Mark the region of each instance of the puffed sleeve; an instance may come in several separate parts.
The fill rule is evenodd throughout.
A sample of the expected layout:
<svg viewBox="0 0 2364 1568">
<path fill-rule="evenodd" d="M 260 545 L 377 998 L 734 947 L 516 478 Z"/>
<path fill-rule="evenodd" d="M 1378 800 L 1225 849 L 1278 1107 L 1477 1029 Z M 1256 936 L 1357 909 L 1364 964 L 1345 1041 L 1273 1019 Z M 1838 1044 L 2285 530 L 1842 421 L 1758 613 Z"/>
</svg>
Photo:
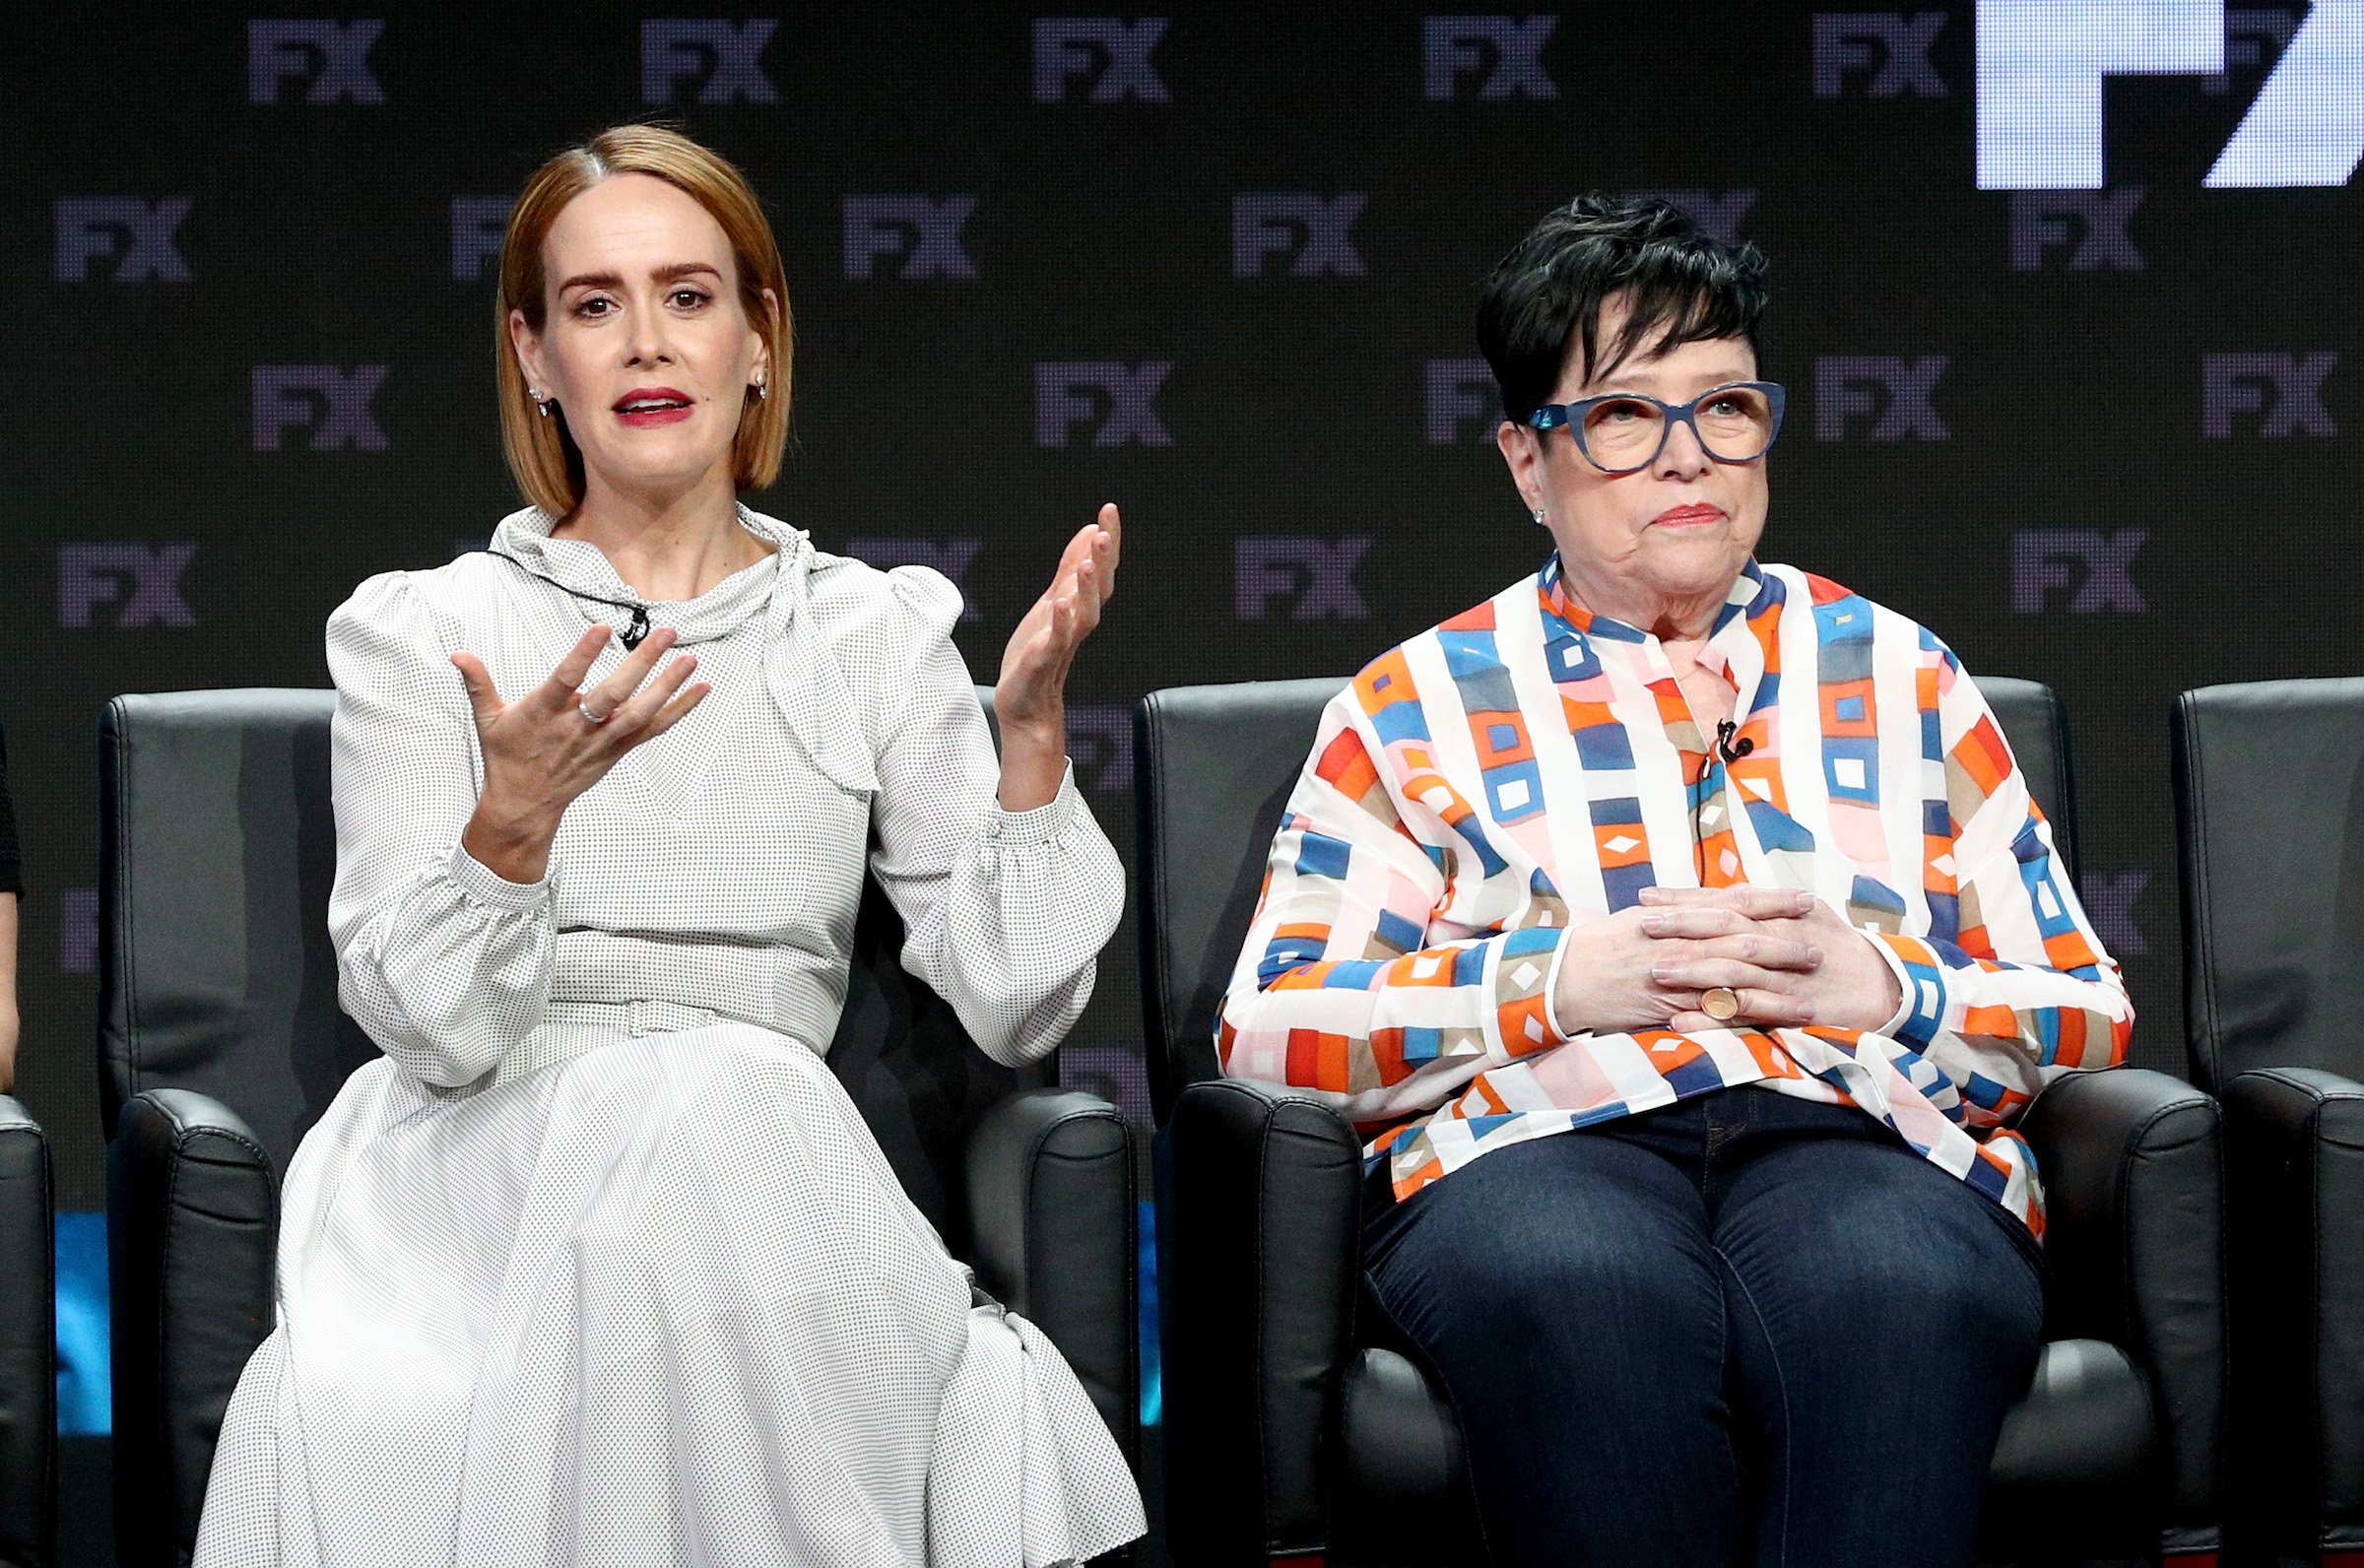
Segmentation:
<svg viewBox="0 0 2364 1568">
<path fill-rule="evenodd" d="M 1016 814 L 998 804 L 999 762 L 967 669 L 950 634 L 962 607 L 958 591 L 937 571 L 903 566 L 887 574 L 911 661 L 880 750 L 872 869 L 907 926 L 903 965 L 952 1006 L 972 1039 L 995 1061 L 1014 1066 L 1037 1059 L 1058 1045 L 1092 994 L 1098 953 L 1115 932 L 1125 896 L 1121 863 L 1075 785 L 1071 764 L 1053 801 Z"/>
<path fill-rule="evenodd" d="M 332 727 L 332 785 L 339 854 L 329 918 L 344 1009 L 400 1067 L 431 1084 L 450 1088 L 478 1079 L 540 1021 L 550 992 L 555 945 L 551 895 L 557 865 L 536 884 L 507 882 L 465 852 L 459 843 L 480 792 L 481 774 L 474 724 L 446 632 L 407 573 L 390 573 L 366 581 L 328 621 L 326 653 L 339 699 Z"/>
</svg>

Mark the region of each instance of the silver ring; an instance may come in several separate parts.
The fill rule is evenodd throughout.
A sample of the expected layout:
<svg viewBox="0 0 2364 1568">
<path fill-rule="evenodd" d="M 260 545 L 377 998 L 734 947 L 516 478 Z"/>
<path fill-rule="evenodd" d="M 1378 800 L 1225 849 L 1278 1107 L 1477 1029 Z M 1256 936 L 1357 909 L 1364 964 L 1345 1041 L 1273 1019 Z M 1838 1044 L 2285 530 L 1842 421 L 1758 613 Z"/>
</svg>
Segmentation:
<svg viewBox="0 0 2364 1568">
<path fill-rule="evenodd" d="M 594 715 L 590 709 L 587 702 L 578 703 L 578 711 L 586 723 L 595 726 L 604 725 L 614 714 Z"/>
</svg>

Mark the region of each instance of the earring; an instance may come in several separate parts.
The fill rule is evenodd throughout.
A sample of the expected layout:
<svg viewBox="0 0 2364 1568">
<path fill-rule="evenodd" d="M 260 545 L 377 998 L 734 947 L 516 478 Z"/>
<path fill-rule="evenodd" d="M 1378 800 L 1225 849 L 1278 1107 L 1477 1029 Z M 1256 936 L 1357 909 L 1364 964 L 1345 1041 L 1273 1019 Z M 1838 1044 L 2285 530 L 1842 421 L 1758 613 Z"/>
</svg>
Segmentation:
<svg viewBox="0 0 2364 1568">
<path fill-rule="evenodd" d="M 751 386 L 756 401 L 760 403 L 766 400 L 765 379 L 762 370 L 756 370 L 754 375 Z"/>
<path fill-rule="evenodd" d="M 529 388 L 529 397 L 536 405 L 540 416 L 546 419 L 551 417 L 554 400 L 546 397 L 541 388 Z"/>
<path fill-rule="evenodd" d="M 1546 509 L 1539 507 L 1532 510 L 1533 520 L 1538 526 L 1548 526 L 1548 521 Z"/>
</svg>

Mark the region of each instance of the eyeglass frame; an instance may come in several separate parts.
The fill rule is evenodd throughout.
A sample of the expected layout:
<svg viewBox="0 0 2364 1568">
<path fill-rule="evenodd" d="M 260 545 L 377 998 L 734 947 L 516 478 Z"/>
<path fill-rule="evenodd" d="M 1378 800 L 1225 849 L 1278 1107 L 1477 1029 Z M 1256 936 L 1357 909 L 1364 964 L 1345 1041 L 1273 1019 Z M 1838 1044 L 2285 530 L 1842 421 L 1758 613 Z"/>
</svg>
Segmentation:
<svg viewBox="0 0 2364 1568">
<path fill-rule="evenodd" d="M 1702 451 L 1716 462 L 1741 464 L 1761 461 L 1778 438 L 1786 410 L 1786 389 L 1782 384 L 1766 381 L 1731 381 L 1707 389 L 1686 403 L 1674 406 L 1636 391 L 1608 393 L 1567 404 L 1541 405 L 1527 422 L 1540 434 L 1563 426 L 1569 429 L 1581 456 L 1602 474 L 1613 477 L 1639 472 L 1657 462 L 1677 424 L 1687 425 Z M 1658 408 L 1664 421 L 1660 441 L 1647 458 L 1629 467 L 1611 468 L 1595 459 L 1583 434 L 1583 421 L 1594 408 L 1612 402 L 1641 402 Z M 1767 395 L 1772 424 L 1763 447 L 1747 458 L 1726 458 L 1710 448 L 1695 420 L 1699 406 L 1717 395 L 1739 389 L 1753 389 Z"/>
</svg>

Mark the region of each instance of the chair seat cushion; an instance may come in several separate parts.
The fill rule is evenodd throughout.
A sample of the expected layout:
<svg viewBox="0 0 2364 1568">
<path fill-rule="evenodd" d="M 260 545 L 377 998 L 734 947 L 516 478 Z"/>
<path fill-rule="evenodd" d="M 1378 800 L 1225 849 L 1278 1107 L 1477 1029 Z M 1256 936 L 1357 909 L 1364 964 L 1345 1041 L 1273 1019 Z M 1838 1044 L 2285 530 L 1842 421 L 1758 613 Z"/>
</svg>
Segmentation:
<svg viewBox="0 0 2364 1568">
<path fill-rule="evenodd" d="M 1982 1542 L 1987 1554 L 2007 1557 L 2026 1544 L 2140 1554 L 2157 1532 L 2151 1394 L 2144 1376 L 2124 1349 L 2095 1339 L 2065 1339 L 2045 1344 L 2029 1390 L 2007 1413 L 1993 1464 Z M 1333 1485 L 1333 1558 L 1343 1568 L 1477 1561 L 1460 1428 L 1450 1405 L 1421 1370 L 1395 1349 L 1365 1346 L 1348 1359 L 1341 1381 Z"/>
</svg>

